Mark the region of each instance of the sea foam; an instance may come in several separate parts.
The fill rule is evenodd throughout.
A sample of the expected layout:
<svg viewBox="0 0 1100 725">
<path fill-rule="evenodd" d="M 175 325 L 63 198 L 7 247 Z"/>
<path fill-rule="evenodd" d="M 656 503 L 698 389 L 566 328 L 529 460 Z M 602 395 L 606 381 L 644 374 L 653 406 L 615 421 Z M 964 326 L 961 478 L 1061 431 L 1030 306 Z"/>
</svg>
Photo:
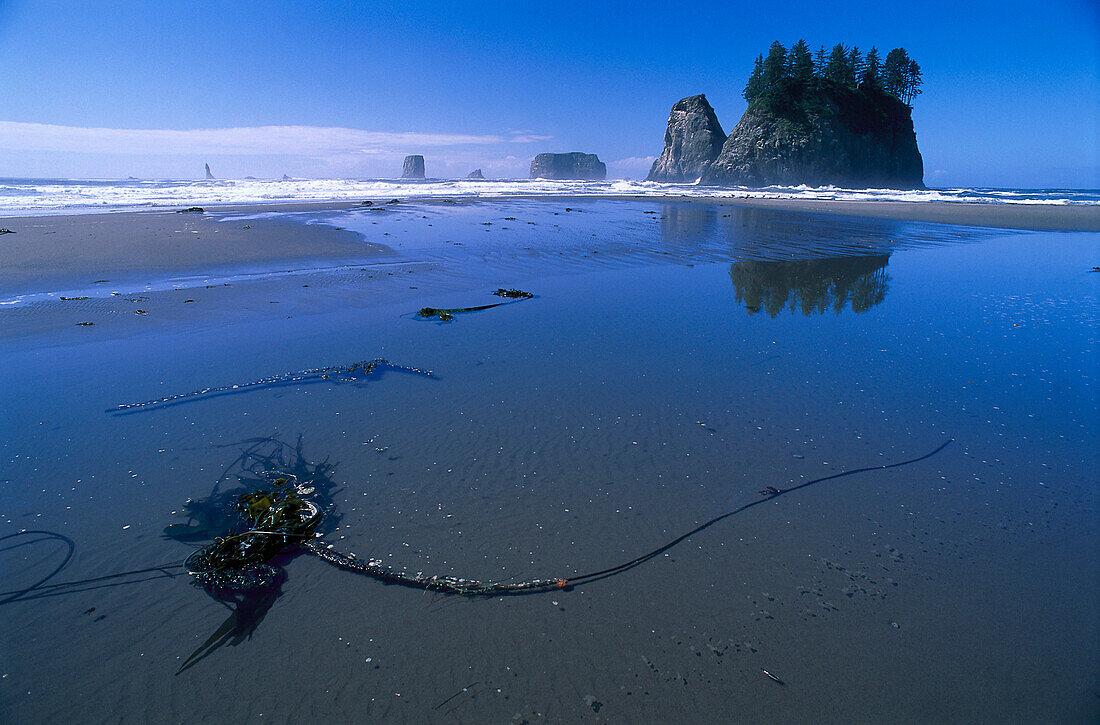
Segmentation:
<svg viewBox="0 0 1100 725">
<path fill-rule="evenodd" d="M 480 181 L 436 179 L 418 180 L 379 179 L 203 180 L 100 180 L 0 179 L 0 216 L 32 215 L 205 205 L 256 204 L 298 201 L 307 202 L 434 198 L 497 198 L 513 196 L 669 196 L 727 198 L 783 198 L 808 200 L 942 202 L 1003 204 L 1100 205 L 1100 190 L 1035 189 L 933 188 L 922 190 L 864 189 L 855 190 L 835 187 L 777 186 L 762 188 L 707 186 L 624 180 L 590 181 L 564 181 L 509 179 Z"/>
</svg>

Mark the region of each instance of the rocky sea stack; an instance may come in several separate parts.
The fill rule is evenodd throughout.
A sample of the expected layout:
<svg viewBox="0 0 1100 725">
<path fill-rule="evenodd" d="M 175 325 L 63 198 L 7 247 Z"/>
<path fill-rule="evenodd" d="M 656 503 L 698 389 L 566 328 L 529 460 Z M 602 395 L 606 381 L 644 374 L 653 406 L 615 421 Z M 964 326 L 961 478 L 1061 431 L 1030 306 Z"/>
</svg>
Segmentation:
<svg viewBox="0 0 1100 725">
<path fill-rule="evenodd" d="M 853 89 L 819 79 L 789 103 L 752 103 L 725 142 L 719 155 L 702 176 L 702 183 L 753 186 L 783 185 L 838 186 L 850 188 L 923 188 L 923 162 L 917 146 L 910 108 L 899 99 L 877 90 Z"/>
<path fill-rule="evenodd" d="M 475 180 L 484 180 L 484 176 L 481 169 L 479 168 L 471 172 L 466 176 L 466 179 Z"/>
<path fill-rule="evenodd" d="M 835 186 L 850 188 L 923 188 L 923 161 L 917 147 L 910 104 L 921 93 L 922 77 L 920 68 L 903 47 L 891 50 L 882 61 L 875 46 L 865 53 L 838 42 L 829 53 L 823 46 L 814 54 L 803 39 L 787 50 L 778 40 L 772 43 L 766 56 L 758 56 L 743 92 L 749 107 L 723 145 L 720 153 L 700 177 L 703 184 L 754 186 L 784 185 Z"/>
<path fill-rule="evenodd" d="M 421 155 L 409 155 L 404 158 L 403 167 L 402 178 L 409 179 L 421 179 L 425 178 L 425 168 L 424 157 Z"/>
<path fill-rule="evenodd" d="M 577 152 L 569 153 L 547 153 L 539 154 L 532 160 L 530 168 L 530 178 L 535 178 L 559 180 L 602 180 L 606 178 L 606 165 L 599 160 L 597 154 L 588 154 Z"/>
<path fill-rule="evenodd" d="M 664 148 L 650 170 L 647 180 L 663 182 L 696 182 L 718 156 L 727 137 L 722 128 L 713 109 L 703 94 L 682 99 L 674 104 L 671 110 L 664 138 Z"/>
</svg>

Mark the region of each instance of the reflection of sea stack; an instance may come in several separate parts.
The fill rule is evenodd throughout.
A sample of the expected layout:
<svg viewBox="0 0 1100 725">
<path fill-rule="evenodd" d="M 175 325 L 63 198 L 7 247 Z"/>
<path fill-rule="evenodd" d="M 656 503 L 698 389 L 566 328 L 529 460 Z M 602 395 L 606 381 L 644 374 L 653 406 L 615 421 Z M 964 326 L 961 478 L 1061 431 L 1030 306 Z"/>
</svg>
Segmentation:
<svg viewBox="0 0 1100 725">
<path fill-rule="evenodd" d="M 409 155 L 404 158 L 402 177 L 408 179 L 421 179 L 425 178 L 425 168 L 424 157 L 421 155 Z"/>
<path fill-rule="evenodd" d="M 212 173 L 210 167 L 207 162 L 205 165 L 205 179 L 209 180 L 213 180 L 216 178 Z"/>
<path fill-rule="evenodd" d="M 774 317 L 787 307 L 792 311 L 800 311 L 803 315 L 822 314 L 829 308 L 839 314 L 848 304 L 855 313 L 864 312 L 881 303 L 886 295 L 890 278 L 886 271 L 890 254 L 882 254 L 860 257 L 846 257 L 768 262 L 760 261 L 745 261 L 733 263 L 730 268 L 730 277 L 736 289 L 736 300 L 744 303 L 748 312 L 754 314 L 762 310 Z"/>
</svg>

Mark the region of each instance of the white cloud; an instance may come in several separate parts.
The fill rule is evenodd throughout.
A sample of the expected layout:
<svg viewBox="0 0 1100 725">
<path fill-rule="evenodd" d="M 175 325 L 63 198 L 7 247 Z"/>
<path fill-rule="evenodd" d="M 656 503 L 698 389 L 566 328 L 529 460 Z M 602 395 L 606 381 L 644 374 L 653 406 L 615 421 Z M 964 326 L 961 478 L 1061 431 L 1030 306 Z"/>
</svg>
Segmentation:
<svg viewBox="0 0 1100 725">
<path fill-rule="evenodd" d="M 420 150 L 534 142 L 551 138 L 530 134 L 486 135 L 404 132 L 379 132 L 337 127 L 271 126 L 188 130 L 87 128 L 44 124 L 0 121 L 0 148 L 9 151 L 143 155 L 192 155 L 199 154 L 245 156 L 251 155 L 329 157 L 342 154 L 388 156 L 416 152 Z"/>
<path fill-rule="evenodd" d="M 643 179 L 648 175 L 656 156 L 645 156 L 643 157 L 630 157 L 618 160 L 607 162 L 608 172 L 608 176 L 612 178 L 620 178 Z"/>
</svg>

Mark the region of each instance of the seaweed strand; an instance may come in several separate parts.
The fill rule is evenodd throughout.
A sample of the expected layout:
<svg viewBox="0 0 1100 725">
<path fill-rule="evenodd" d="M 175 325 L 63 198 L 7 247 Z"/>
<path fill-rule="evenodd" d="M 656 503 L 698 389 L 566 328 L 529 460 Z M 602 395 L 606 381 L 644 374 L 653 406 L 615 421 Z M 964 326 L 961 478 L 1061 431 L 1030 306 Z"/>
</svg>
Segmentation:
<svg viewBox="0 0 1100 725">
<path fill-rule="evenodd" d="M 378 368 L 387 367 L 430 377 L 433 373 L 418 368 L 395 364 L 383 359 L 379 358 L 374 360 L 357 362 L 349 365 L 337 365 L 301 370 L 263 378 L 249 382 L 219 387 L 211 387 L 140 402 L 120 404 L 108 412 L 132 411 L 158 405 L 181 402 L 203 396 L 234 392 L 278 384 L 298 382 L 313 379 L 329 379 L 329 377 L 354 377 L 358 375 L 372 375 Z"/>
<path fill-rule="evenodd" d="M 930 452 L 915 458 L 890 464 L 852 469 L 781 489 L 768 486 L 760 490 L 761 498 L 718 516 L 642 555 L 612 567 L 571 577 L 538 578 L 516 583 L 487 582 L 451 576 L 427 575 L 421 572 L 409 574 L 387 566 L 379 559 L 372 558 L 364 561 L 353 556 L 335 551 L 318 539 L 303 543 L 303 548 L 337 567 L 376 578 L 381 581 L 410 587 L 469 596 L 521 594 L 541 592 L 557 589 L 567 589 L 623 573 L 660 555 L 694 535 L 730 517 L 783 495 L 831 480 L 866 472 L 891 469 L 916 463 L 932 457 L 947 447 L 954 439 L 949 439 Z"/>
</svg>

